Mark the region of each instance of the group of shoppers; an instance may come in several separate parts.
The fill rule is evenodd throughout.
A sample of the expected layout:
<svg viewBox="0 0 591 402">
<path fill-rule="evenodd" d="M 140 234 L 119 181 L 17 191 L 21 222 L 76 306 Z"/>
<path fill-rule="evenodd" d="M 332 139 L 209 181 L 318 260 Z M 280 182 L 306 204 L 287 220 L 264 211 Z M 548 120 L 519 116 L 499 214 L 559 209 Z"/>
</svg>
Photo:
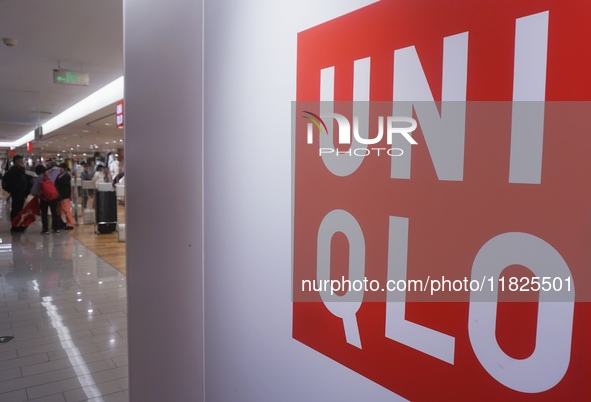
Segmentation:
<svg viewBox="0 0 591 402">
<path fill-rule="evenodd" d="M 13 166 L 7 171 L 2 180 L 2 188 L 10 193 L 11 203 L 11 219 L 17 216 L 24 206 L 25 201 L 29 194 L 38 197 L 42 223 L 42 234 L 49 234 L 48 211 L 51 210 L 52 220 L 51 226 L 54 233 L 58 233 L 62 230 L 72 230 L 74 225 L 71 207 L 71 178 L 68 165 L 64 162 L 56 167 L 50 159 L 45 165 L 39 164 L 34 169 L 36 177 L 28 175 L 24 165 L 23 156 L 17 155 L 13 157 Z M 55 198 L 41 195 L 41 189 L 54 186 L 57 193 Z M 24 232 L 27 228 L 23 226 L 12 226 L 11 232 Z M 62 213 L 65 218 L 65 223 L 62 217 Z"/>
<path fill-rule="evenodd" d="M 117 181 L 114 180 L 110 171 L 100 159 L 95 166 L 89 162 L 83 160 L 77 168 L 76 175 L 83 181 L 91 181 L 94 183 L 93 187 L 97 190 L 100 183 L 117 183 L 123 176 L 123 172 L 118 173 Z M 88 203 L 89 195 L 92 195 L 94 190 L 85 190 L 81 187 L 80 192 L 82 196 L 82 202 L 83 208 L 86 208 Z"/>
</svg>

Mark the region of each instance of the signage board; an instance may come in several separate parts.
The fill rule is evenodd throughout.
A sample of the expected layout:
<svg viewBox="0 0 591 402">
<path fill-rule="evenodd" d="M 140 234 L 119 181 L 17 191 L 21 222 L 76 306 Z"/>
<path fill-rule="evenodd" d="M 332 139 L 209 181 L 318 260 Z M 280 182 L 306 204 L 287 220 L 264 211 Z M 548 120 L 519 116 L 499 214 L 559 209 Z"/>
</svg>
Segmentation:
<svg viewBox="0 0 591 402">
<path fill-rule="evenodd" d="M 116 103 L 116 122 L 117 128 L 123 128 L 124 126 L 124 101 L 122 100 Z"/>
<path fill-rule="evenodd" d="M 54 83 L 57 84 L 78 85 L 83 86 L 89 86 L 89 74 L 85 72 L 74 71 L 70 70 L 58 69 L 53 69 L 53 75 Z"/>
<path fill-rule="evenodd" d="M 575 44 L 591 38 L 591 27 L 581 16 L 591 14 L 591 4 L 583 1 L 542 1 L 500 2 L 383 0 L 298 34 L 297 98 L 292 111 L 294 142 L 293 259 L 293 338 L 407 399 L 415 401 L 483 401 L 516 400 L 522 401 L 591 400 L 591 350 L 589 296 L 591 213 L 591 138 L 588 134 L 591 58 Z M 390 126 L 398 118 L 413 119 L 417 124 L 410 141 Z"/>
</svg>

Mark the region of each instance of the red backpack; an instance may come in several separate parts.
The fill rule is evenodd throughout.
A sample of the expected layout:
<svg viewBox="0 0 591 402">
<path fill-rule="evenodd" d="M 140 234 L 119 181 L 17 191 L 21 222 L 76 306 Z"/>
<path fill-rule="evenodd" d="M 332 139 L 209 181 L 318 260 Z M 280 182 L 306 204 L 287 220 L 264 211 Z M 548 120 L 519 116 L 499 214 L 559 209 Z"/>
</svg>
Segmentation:
<svg viewBox="0 0 591 402">
<path fill-rule="evenodd" d="M 46 174 L 43 179 L 38 186 L 38 191 L 39 197 L 43 200 L 47 202 L 57 199 L 59 196 L 56 188 L 54 184 L 47 178 Z"/>
</svg>

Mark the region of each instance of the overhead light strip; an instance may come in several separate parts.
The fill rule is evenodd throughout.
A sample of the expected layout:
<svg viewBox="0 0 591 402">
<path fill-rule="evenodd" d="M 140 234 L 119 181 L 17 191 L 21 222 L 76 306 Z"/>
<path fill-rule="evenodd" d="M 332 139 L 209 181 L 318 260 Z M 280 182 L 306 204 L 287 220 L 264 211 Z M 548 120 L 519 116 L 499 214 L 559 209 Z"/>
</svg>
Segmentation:
<svg viewBox="0 0 591 402">
<path fill-rule="evenodd" d="M 122 76 L 90 95 L 42 125 L 43 135 L 49 134 L 49 133 L 67 125 L 85 116 L 122 99 L 124 94 L 124 77 Z M 9 147 L 13 149 L 34 140 L 34 131 L 32 131 L 19 139 L 12 142 L 0 142 L 0 147 Z"/>
</svg>

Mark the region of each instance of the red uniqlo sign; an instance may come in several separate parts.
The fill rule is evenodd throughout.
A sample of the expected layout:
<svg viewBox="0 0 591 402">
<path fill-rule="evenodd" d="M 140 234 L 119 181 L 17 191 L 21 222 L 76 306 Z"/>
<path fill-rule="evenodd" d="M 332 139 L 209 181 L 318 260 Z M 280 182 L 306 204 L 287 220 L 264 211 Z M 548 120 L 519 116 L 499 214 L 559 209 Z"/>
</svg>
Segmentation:
<svg viewBox="0 0 591 402">
<path fill-rule="evenodd" d="M 124 102 L 123 100 L 116 102 L 116 122 L 117 128 L 121 128 L 124 127 Z"/>
<path fill-rule="evenodd" d="M 381 1 L 298 34 L 297 99 L 294 109 L 295 160 L 294 171 L 293 338 L 412 401 L 591 401 L 591 318 L 589 290 L 591 279 L 591 167 L 590 104 L 584 101 L 591 97 L 591 57 L 577 45 L 591 40 L 591 4 L 587 1 Z"/>
</svg>

